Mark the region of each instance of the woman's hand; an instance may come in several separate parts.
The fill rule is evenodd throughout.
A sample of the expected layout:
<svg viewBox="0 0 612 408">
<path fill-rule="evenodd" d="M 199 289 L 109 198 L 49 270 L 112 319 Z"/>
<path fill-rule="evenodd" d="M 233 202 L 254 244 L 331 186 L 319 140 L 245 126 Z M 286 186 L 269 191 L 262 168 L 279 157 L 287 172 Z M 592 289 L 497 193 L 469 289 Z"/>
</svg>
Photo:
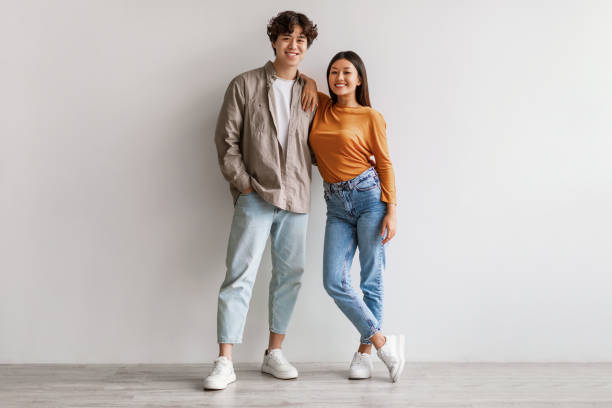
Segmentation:
<svg viewBox="0 0 612 408">
<path fill-rule="evenodd" d="M 302 107 L 304 111 L 314 111 L 318 104 L 318 100 L 317 87 L 316 82 L 312 79 L 301 73 L 302 78 L 306 83 L 303 89 L 301 99 Z"/>
<path fill-rule="evenodd" d="M 395 236 L 396 232 L 397 219 L 396 214 L 396 204 L 387 204 L 387 213 L 383 220 L 382 224 L 381 235 L 384 239 L 382 242 L 383 246 L 388 242 Z"/>
</svg>

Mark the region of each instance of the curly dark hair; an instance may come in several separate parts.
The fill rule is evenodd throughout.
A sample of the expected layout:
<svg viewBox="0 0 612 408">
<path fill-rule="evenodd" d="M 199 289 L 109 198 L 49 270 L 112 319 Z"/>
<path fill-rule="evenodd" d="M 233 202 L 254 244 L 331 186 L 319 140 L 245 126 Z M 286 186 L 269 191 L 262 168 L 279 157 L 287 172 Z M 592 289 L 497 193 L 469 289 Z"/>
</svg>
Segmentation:
<svg viewBox="0 0 612 408">
<path fill-rule="evenodd" d="M 307 40 L 307 47 L 309 47 L 318 35 L 318 30 L 316 25 L 304 14 L 293 11 L 285 11 L 280 13 L 269 21 L 267 28 L 267 33 L 269 38 L 272 43 L 276 41 L 279 35 L 287 33 L 292 33 L 295 25 L 300 25 Z M 273 46 L 274 52 L 276 56 L 276 51 Z"/>
</svg>

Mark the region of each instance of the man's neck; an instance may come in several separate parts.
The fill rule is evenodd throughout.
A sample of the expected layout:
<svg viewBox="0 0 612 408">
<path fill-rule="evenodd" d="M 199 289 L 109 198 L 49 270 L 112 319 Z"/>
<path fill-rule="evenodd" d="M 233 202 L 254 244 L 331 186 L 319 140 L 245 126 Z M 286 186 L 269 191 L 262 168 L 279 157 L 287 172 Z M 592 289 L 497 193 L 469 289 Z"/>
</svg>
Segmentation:
<svg viewBox="0 0 612 408">
<path fill-rule="evenodd" d="M 288 80 L 292 80 L 296 79 L 297 71 L 297 67 L 291 66 L 281 65 L 276 59 L 273 63 L 276 74 L 279 78 Z"/>
</svg>

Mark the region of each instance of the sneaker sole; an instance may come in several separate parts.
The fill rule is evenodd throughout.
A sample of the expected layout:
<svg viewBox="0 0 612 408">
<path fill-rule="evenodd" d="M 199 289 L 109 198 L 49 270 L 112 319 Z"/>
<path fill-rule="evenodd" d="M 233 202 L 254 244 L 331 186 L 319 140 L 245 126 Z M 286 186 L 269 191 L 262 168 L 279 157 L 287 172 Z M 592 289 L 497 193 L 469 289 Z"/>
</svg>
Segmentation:
<svg viewBox="0 0 612 408">
<path fill-rule="evenodd" d="M 397 382 L 399 379 L 403 371 L 405 364 L 405 336 L 403 335 L 399 335 L 398 338 L 399 348 L 398 352 L 400 360 L 400 365 L 398 371 L 393 380 L 393 382 Z"/>
<path fill-rule="evenodd" d="M 351 374 L 351 373 L 350 369 L 349 372 L 348 379 L 351 380 L 357 380 L 368 379 L 372 377 L 371 373 L 372 373 L 373 370 L 371 366 L 370 369 L 370 371 L 368 375 L 362 374 Z"/>
<path fill-rule="evenodd" d="M 217 391 L 225 389 L 229 385 L 235 382 L 236 380 L 236 376 L 234 375 L 233 377 L 227 384 L 223 385 L 222 384 L 216 385 L 204 385 L 203 388 L 206 391 Z"/>
<path fill-rule="evenodd" d="M 348 379 L 351 380 L 362 380 L 371 378 L 371 374 L 370 376 L 351 376 L 349 375 Z"/>
<path fill-rule="evenodd" d="M 276 373 L 271 369 L 266 368 L 268 367 L 262 366 L 261 371 L 262 373 L 270 375 L 278 379 L 287 380 L 295 379 L 298 378 L 298 375 L 290 375 L 278 374 Z"/>
</svg>

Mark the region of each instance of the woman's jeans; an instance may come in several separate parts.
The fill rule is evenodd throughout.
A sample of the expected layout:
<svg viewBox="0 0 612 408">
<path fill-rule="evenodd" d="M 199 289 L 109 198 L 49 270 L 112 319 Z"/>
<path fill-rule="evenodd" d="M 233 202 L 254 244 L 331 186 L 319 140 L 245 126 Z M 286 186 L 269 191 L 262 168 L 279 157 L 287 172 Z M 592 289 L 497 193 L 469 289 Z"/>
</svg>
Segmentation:
<svg viewBox="0 0 612 408">
<path fill-rule="evenodd" d="M 380 181 L 375 170 L 370 168 L 355 178 L 347 181 L 332 184 L 324 182 L 324 194 L 327 205 L 327 218 L 325 236 L 323 263 L 323 277 L 325 289 L 341 310 L 355 326 L 361 335 L 360 343 L 371 344 L 369 338 L 381 329 L 383 306 L 383 291 L 382 274 L 385 267 L 385 255 L 381 233 L 382 221 L 387 211 L 387 204 L 381 201 Z M 360 286 L 363 298 L 351 286 L 350 270 L 356 248 L 359 248 L 359 257 L 361 268 L 361 277 Z"/>
<path fill-rule="evenodd" d="M 254 192 L 247 195 L 240 195 L 235 206 L 228 246 L 226 262 L 227 269 L 226 276 L 219 292 L 217 320 L 217 343 L 241 343 L 252 291 L 256 275 L 269 236 L 271 241 L 272 273 L 269 289 L 269 330 L 275 333 L 285 334 L 296 300 L 301 285 L 300 281 L 304 270 L 306 237 L 308 214 L 297 214 L 280 209 L 268 203 Z"/>
</svg>

